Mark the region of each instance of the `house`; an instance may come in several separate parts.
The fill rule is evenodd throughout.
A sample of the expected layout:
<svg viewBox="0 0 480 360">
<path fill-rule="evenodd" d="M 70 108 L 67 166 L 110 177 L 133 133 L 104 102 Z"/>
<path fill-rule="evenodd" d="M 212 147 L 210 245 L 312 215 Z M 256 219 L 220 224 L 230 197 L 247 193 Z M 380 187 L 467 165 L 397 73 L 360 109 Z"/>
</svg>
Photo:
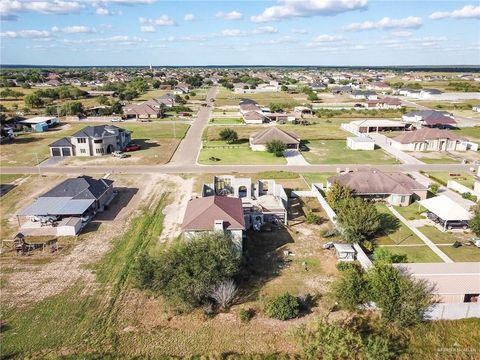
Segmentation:
<svg viewBox="0 0 480 360">
<path fill-rule="evenodd" d="M 439 95 L 443 94 L 443 92 L 439 90 L 435 89 L 424 89 L 420 91 L 419 96 L 420 99 L 430 99 L 434 98 Z"/>
<path fill-rule="evenodd" d="M 43 132 L 56 125 L 60 123 L 58 117 L 50 116 L 38 116 L 40 117 L 35 117 L 23 120 L 18 121 L 17 123 L 27 128 L 32 131 L 37 132 Z"/>
<path fill-rule="evenodd" d="M 243 115 L 243 119 L 246 125 L 247 124 L 261 124 L 265 122 L 269 122 L 270 121 L 265 115 L 260 112 L 256 111 L 250 111 L 244 114 Z"/>
<path fill-rule="evenodd" d="M 397 121 L 385 119 L 367 119 L 365 120 L 356 120 L 349 123 L 348 126 L 354 130 L 360 133 L 382 132 L 391 131 L 404 131 L 407 125 L 401 121 Z"/>
<path fill-rule="evenodd" d="M 431 220 L 441 225 L 444 230 L 451 228 L 450 222 L 458 223 L 463 221 L 464 225 L 464 229 L 468 228 L 468 222 L 473 216 L 473 214 L 457 203 L 445 195 L 441 195 L 419 201 L 420 205 L 427 209 L 427 217 Z"/>
<path fill-rule="evenodd" d="M 81 177 L 67 179 L 39 197 L 30 205 L 21 211 L 17 216 L 23 234 L 38 235 L 70 236 L 77 235 L 96 213 L 102 212 L 114 197 L 113 184 L 113 180 L 103 179 L 97 179 L 87 176 L 79 176 Z"/>
<path fill-rule="evenodd" d="M 241 198 L 246 227 L 248 229 L 259 230 L 260 226 L 265 223 L 276 223 L 287 224 L 287 218 L 288 198 L 281 184 L 277 184 L 274 180 L 259 180 L 254 182 L 249 178 L 240 178 L 230 175 L 213 176 L 213 183 L 203 184 L 202 197 L 213 196 L 225 196 Z"/>
<path fill-rule="evenodd" d="M 298 150 L 300 143 L 300 138 L 295 133 L 282 130 L 277 127 L 269 127 L 269 128 L 257 133 L 251 135 L 249 141 L 250 146 L 251 150 L 256 151 L 266 151 L 266 147 L 267 143 L 275 140 L 283 142 L 287 147 L 289 149 L 294 149 Z"/>
<path fill-rule="evenodd" d="M 93 91 L 89 90 L 91 91 L 87 91 L 87 96 L 91 97 L 104 96 L 111 96 L 109 97 L 117 96 L 117 92 L 115 91 L 101 91 L 95 90 Z"/>
<path fill-rule="evenodd" d="M 262 108 L 255 103 L 256 104 L 250 103 L 240 103 L 239 108 L 240 106 L 240 112 L 241 114 L 245 114 L 251 112 L 262 112 Z"/>
<path fill-rule="evenodd" d="M 419 183 L 407 175 L 399 172 L 389 173 L 372 168 L 363 168 L 363 169 L 330 177 L 327 180 L 327 189 L 335 183 L 338 183 L 351 189 L 354 195 L 367 199 L 376 200 L 384 200 L 392 205 L 401 206 L 408 206 L 414 199 L 426 199 L 428 190 L 427 187 Z"/>
<path fill-rule="evenodd" d="M 436 127 L 443 128 L 450 127 L 456 124 L 456 122 L 451 114 L 447 112 L 443 112 L 434 110 L 419 110 L 415 111 L 411 111 L 401 116 L 403 121 L 416 127 Z"/>
<path fill-rule="evenodd" d="M 359 137 L 347 137 L 347 147 L 353 150 L 374 150 L 375 148 L 375 141 L 372 139 L 368 137 L 361 136 Z"/>
<path fill-rule="evenodd" d="M 400 95 L 408 97 L 419 97 L 420 93 L 420 90 L 411 89 L 407 88 L 401 88 L 396 91 L 397 94 Z"/>
<path fill-rule="evenodd" d="M 400 109 L 401 107 L 401 100 L 398 99 L 393 97 L 385 97 L 385 98 L 377 100 L 371 100 L 367 101 L 367 107 L 369 108 L 384 109 Z"/>
<path fill-rule="evenodd" d="M 178 83 L 173 89 L 173 93 L 176 95 L 188 94 L 189 92 L 189 88 L 188 84 L 184 83 Z"/>
<path fill-rule="evenodd" d="M 470 316 L 462 316 L 465 317 L 480 317 L 479 294 L 480 296 L 480 263 L 476 262 L 462 262 L 448 263 L 439 262 L 435 263 L 409 263 L 393 264 L 396 268 L 410 275 L 415 279 L 427 281 L 434 286 L 433 292 L 436 301 L 440 304 L 460 304 L 465 305 L 472 304 L 470 308 L 471 312 Z M 461 310 L 460 306 L 455 308 Z M 458 315 L 463 312 L 459 310 Z"/>
<path fill-rule="evenodd" d="M 451 131 L 434 128 L 422 128 L 414 131 L 407 131 L 389 140 L 389 144 L 395 148 L 404 151 L 464 151 L 468 150 L 468 139 L 458 136 Z"/>
<path fill-rule="evenodd" d="M 378 95 L 374 92 L 372 91 L 368 91 L 354 90 L 350 95 L 350 97 L 354 99 L 376 100 L 378 99 Z"/>
<path fill-rule="evenodd" d="M 50 151 L 52 157 L 63 156 L 101 156 L 106 154 L 110 154 L 115 151 L 120 151 L 131 142 L 131 131 L 111 125 L 100 125 L 96 126 L 88 126 L 69 137 L 61 139 L 49 145 Z"/>
<path fill-rule="evenodd" d="M 155 119 L 161 117 L 161 110 L 159 104 L 157 108 L 146 103 L 142 103 L 140 104 L 132 104 L 125 107 L 124 112 L 127 117 L 134 117 L 138 120 L 143 121 L 141 120 Z"/>
<path fill-rule="evenodd" d="M 166 93 L 168 94 L 163 95 L 155 100 L 156 103 L 158 103 L 158 107 L 160 107 L 162 103 L 163 104 L 167 107 L 170 108 L 174 106 L 175 106 L 176 101 L 175 100 L 175 96 L 170 93 Z"/>
<path fill-rule="evenodd" d="M 196 198 L 189 201 L 182 224 L 182 231 L 185 238 L 192 239 L 197 235 L 201 233 L 218 231 L 229 235 L 237 249 L 241 252 L 242 248 L 243 235 L 245 230 L 245 223 L 242 204 L 242 200 L 239 198 L 213 195 L 208 197 Z"/>
</svg>

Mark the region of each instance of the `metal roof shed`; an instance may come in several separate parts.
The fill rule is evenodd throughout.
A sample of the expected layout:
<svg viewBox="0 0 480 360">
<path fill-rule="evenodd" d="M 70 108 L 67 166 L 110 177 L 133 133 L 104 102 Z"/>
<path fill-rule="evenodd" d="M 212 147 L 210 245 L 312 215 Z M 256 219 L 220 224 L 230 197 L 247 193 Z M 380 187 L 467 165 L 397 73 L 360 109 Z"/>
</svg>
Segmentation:
<svg viewBox="0 0 480 360">
<path fill-rule="evenodd" d="M 95 199 L 83 199 L 75 200 L 70 197 L 39 197 L 36 201 L 19 213 L 19 215 L 28 216 L 36 216 L 59 215 L 81 215 L 94 203 Z"/>
<path fill-rule="evenodd" d="M 338 261 L 354 261 L 356 252 L 352 246 L 352 245 L 347 244 L 335 243 L 333 245 L 335 249 L 336 254 Z"/>
</svg>

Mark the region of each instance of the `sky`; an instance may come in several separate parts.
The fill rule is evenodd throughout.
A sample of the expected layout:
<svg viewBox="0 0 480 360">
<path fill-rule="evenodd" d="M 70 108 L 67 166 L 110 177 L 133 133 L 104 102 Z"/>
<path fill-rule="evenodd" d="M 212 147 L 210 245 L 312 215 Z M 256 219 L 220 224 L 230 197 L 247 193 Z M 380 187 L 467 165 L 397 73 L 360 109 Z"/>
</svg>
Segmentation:
<svg viewBox="0 0 480 360">
<path fill-rule="evenodd" d="M 409 0 L 387 1 L 356 0 L 201 1 L 129 0 L 0 0 L 0 63 L 34 65 L 138 65 L 169 66 L 208 65 L 320 65 L 343 66 L 434 65 L 480 65 L 480 1 L 451 1 Z"/>
</svg>

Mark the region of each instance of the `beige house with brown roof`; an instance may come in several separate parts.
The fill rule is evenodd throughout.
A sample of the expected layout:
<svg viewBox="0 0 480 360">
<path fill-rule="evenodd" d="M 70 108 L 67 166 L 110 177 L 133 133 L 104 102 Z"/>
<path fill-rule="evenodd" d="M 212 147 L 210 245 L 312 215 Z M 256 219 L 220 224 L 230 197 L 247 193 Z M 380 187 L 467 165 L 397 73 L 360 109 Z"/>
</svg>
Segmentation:
<svg viewBox="0 0 480 360">
<path fill-rule="evenodd" d="M 245 230 L 245 222 L 242 201 L 240 198 L 214 195 L 206 197 L 192 199 L 188 204 L 182 224 L 182 229 L 183 235 L 187 238 L 193 238 L 200 233 L 217 231 L 222 232 L 230 236 L 235 247 L 241 252 L 242 248 L 243 234 Z"/>
<path fill-rule="evenodd" d="M 288 149 L 294 149 L 298 150 L 300 143 L 300 138 L 295 133 L 282 130 L 277 127 L 270 127 L 260 132 L 253 134 L 250 137 L 249 142 L 251 150 L 256 151 L 266 151 L 266 144 L 274 140 L 277 140 L 282 142 L 286 145 Z"/>
<path fill-rule="evenodd" d="M 436 128 L 425 128 L 413 131 L 405 132 L 398 136 L 389 140 L 391 146 L 402 151 L 468 151 L 468 140 L 455 134 L 448 130 L 444 130 Z"/>
<path fill-rule="evenodd" d="M 327 179 L 327 189 L 336 182 L 351 189 L 354 195 L 373 200 L 386 200 L 390 205 L 401 206 L 408 206 L 413 200 L 420 199 L 426 199 L 428 188 L 419 183 L 409 176 L 400 172 L 390 173 L 383 172 L 377 169 L 370 168 L 366 168 L 355 171 L 334 176 Z"/>
</svg>

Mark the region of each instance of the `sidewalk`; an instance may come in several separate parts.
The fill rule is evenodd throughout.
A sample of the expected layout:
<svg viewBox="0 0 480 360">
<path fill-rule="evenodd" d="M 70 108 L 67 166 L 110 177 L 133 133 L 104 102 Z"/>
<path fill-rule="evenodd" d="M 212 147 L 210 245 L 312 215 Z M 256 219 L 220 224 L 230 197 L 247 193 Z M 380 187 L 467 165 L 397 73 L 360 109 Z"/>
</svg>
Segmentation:
<svg viewBox="0 0 480 360">
<path fill-rule="evenodd" d="M 444 253 L 428 238 L 416 228 L 410 224 L 410 222 L 397 212 L 393 207 L 389 206 L 387 208 L 403 223 L 415 234 L 436 254 L 445 262 L 448 263 L 453 263 L 453 260 L 452 260 Z"/>
</svg>

